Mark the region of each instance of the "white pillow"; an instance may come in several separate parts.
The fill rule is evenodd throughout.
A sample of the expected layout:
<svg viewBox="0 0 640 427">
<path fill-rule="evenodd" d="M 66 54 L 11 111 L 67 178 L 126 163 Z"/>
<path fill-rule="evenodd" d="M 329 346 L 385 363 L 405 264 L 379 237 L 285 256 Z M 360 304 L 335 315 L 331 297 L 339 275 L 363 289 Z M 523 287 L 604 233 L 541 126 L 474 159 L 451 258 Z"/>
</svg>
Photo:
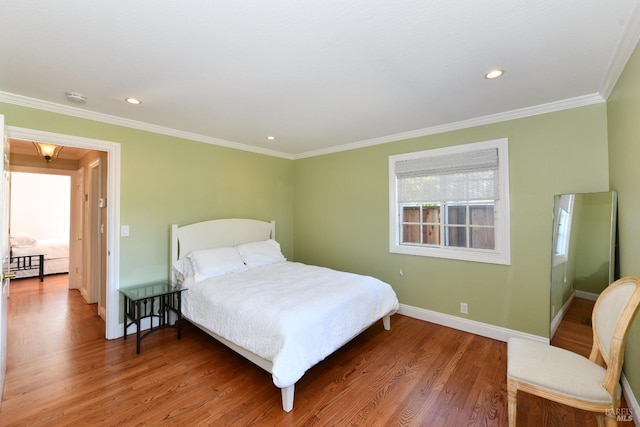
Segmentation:
<svg viewBox="0 0 640 427">
<path fill-rule="evenodd" d="M 247 243 L 238 245 L 237 249 L 241 256 L 245 264 L 249 267 L 256 267 L 286 261 L 286 259 L 282 253 L 279 243 L 274 240 L 270 239 L 265 241 Z"/>
<path fill-rule="evenodd" d="M 188 257 L 184 257 L 175 262 L 172 268 L 175 274 L 177 280 L 179 284 L 183 283 L 185 279 L 194 275 L 193 267 L 191 261 Z"/>
<path fill-rule="evenodd" d="M 23 233 L 17 233 L 10 236 L 10 246 L 14 247 L 21 248 L 33 247 L 37 245 L 37 240 L 33 237 L 27 234 Z"/>
<path fill-rule="evenodd" d="M 232 247 L 221 247 L 202 250 L 192 252 L 189 256 L 194 270 L 194 280 L 200 281 L 210 277 L 213 277 L 235 272 L 247 270 L 247 266 L 244 263 L 237 250 Z"/>
</svg>

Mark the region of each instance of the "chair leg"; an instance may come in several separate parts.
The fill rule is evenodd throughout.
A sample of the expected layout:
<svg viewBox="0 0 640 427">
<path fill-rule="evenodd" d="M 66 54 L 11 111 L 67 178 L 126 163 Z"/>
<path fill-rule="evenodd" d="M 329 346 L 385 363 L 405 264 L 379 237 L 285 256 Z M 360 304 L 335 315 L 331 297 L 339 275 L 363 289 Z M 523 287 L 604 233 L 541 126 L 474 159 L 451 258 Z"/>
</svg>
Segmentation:
<svg viewBox="0 0 640 427">
<path fill-rule="evenodd" d="M 615 413 L 611 413 L 607 412 L 604 416 L 604 426 L 607 427 L 617 427 L 618 425 Z M 602 416 L 599 416 L 598 419 L 599 427 L 601 424 L 602 420 Z"/>
<path fill-rule="evenodd" d="M 508 403 L 508 423 L 509 427 L 516 427 L 517 409 L 517 382 L 511 379 L 507 379 Z"/>
</svg>

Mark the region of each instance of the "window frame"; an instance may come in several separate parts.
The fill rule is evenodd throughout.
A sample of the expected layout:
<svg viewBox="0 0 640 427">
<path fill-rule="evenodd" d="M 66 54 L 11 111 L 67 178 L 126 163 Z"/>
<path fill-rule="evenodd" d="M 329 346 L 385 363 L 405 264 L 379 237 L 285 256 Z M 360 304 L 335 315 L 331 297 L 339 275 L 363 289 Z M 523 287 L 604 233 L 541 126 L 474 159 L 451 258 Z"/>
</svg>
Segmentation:
<svg viewBox="0 0 640 427">
<path fill-rule="evenodd" d="M 572 229 L 574 200 L 575 200 L 574 194 L 565 194 L 560 196 L 558 209 L 554 218 L 554 227 L 556 231 L 554 234 L 553 251 L 553 267 L 568 262 L 570 237 Z M 567 209 L 563 209 L 562 201 L 562 197 L 567 197 Z"/>
<path fill-rule="evenodd" d="M 508 138 L 466 144 L 389 156 L 389 251 L 393 253 L 459 260 L 506 265 L 510 265 L 510 219 Z M 401 243 L 403 220 L 397 190 L 396 163 L 400 161 L 483 150 L 497 148 L 498 161 L 499 199 L 494 201 L 495 250 L 454 247 L 444 245 L 445 236 L 441 236 L 440 245 L 409 244 Z M 442 209 L 446 209 L 446 203 L 457 202 L 469 203 L 471 201 L 451 200 L 442 200 L 440 207 L 440 214 L 444 215 Z M 443 218 L 440 223 L 445 223 Z"/>
</svg>

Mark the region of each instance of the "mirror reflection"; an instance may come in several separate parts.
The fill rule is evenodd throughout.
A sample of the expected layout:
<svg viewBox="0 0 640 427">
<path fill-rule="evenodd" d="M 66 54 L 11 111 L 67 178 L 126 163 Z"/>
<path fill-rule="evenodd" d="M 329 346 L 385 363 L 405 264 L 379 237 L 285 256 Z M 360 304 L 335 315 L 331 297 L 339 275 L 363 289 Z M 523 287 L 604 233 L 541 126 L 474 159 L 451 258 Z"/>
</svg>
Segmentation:
<svg viewBox="0 0 640 427">
<path fill-rule="evenodd" d="M 594 193 L 563 194 L 554 196 L 551 273 L 551 303 L 550 312 L 551 330 L 550 336 L 552 338 L 562 317 L 573 297 L 578 297 L 593 300 L 614 280 L 614 265 L 616 218 L 617 196 L 616 192 L 598 192 Z"/>
</svg>

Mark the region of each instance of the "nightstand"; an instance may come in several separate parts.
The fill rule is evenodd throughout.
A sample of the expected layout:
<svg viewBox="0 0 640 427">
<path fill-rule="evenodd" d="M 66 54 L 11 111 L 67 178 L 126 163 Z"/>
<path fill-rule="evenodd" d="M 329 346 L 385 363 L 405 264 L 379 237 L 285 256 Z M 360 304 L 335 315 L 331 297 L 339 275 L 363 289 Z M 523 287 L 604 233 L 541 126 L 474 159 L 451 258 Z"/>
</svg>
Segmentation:
<svg viewBox="0 0 640 427">
<path fill-rule="evenodd" d="M 140 343 L 142 339 L 159 329 L 173 327 L 177 328 L 177 338 L 181 340 L 181 323 L 182 319 L 181 308 L 181 294 L 188 289 L 167 281 L 163 281 L 119 289 L 124 298 L 124 311 L 123 315 L 124 331 L 124 339 L 127 340 L 127 331 L 130 326 L 136 324 L 136 353 L 140 354 Z M 149 318 L 150 329 L 141 335 L 141 319 Z M 170 313 L 175 313 L 177 320 L 170 325 Z M 156 324 L 154 327 L 154 319 Z"/>
</svg>

